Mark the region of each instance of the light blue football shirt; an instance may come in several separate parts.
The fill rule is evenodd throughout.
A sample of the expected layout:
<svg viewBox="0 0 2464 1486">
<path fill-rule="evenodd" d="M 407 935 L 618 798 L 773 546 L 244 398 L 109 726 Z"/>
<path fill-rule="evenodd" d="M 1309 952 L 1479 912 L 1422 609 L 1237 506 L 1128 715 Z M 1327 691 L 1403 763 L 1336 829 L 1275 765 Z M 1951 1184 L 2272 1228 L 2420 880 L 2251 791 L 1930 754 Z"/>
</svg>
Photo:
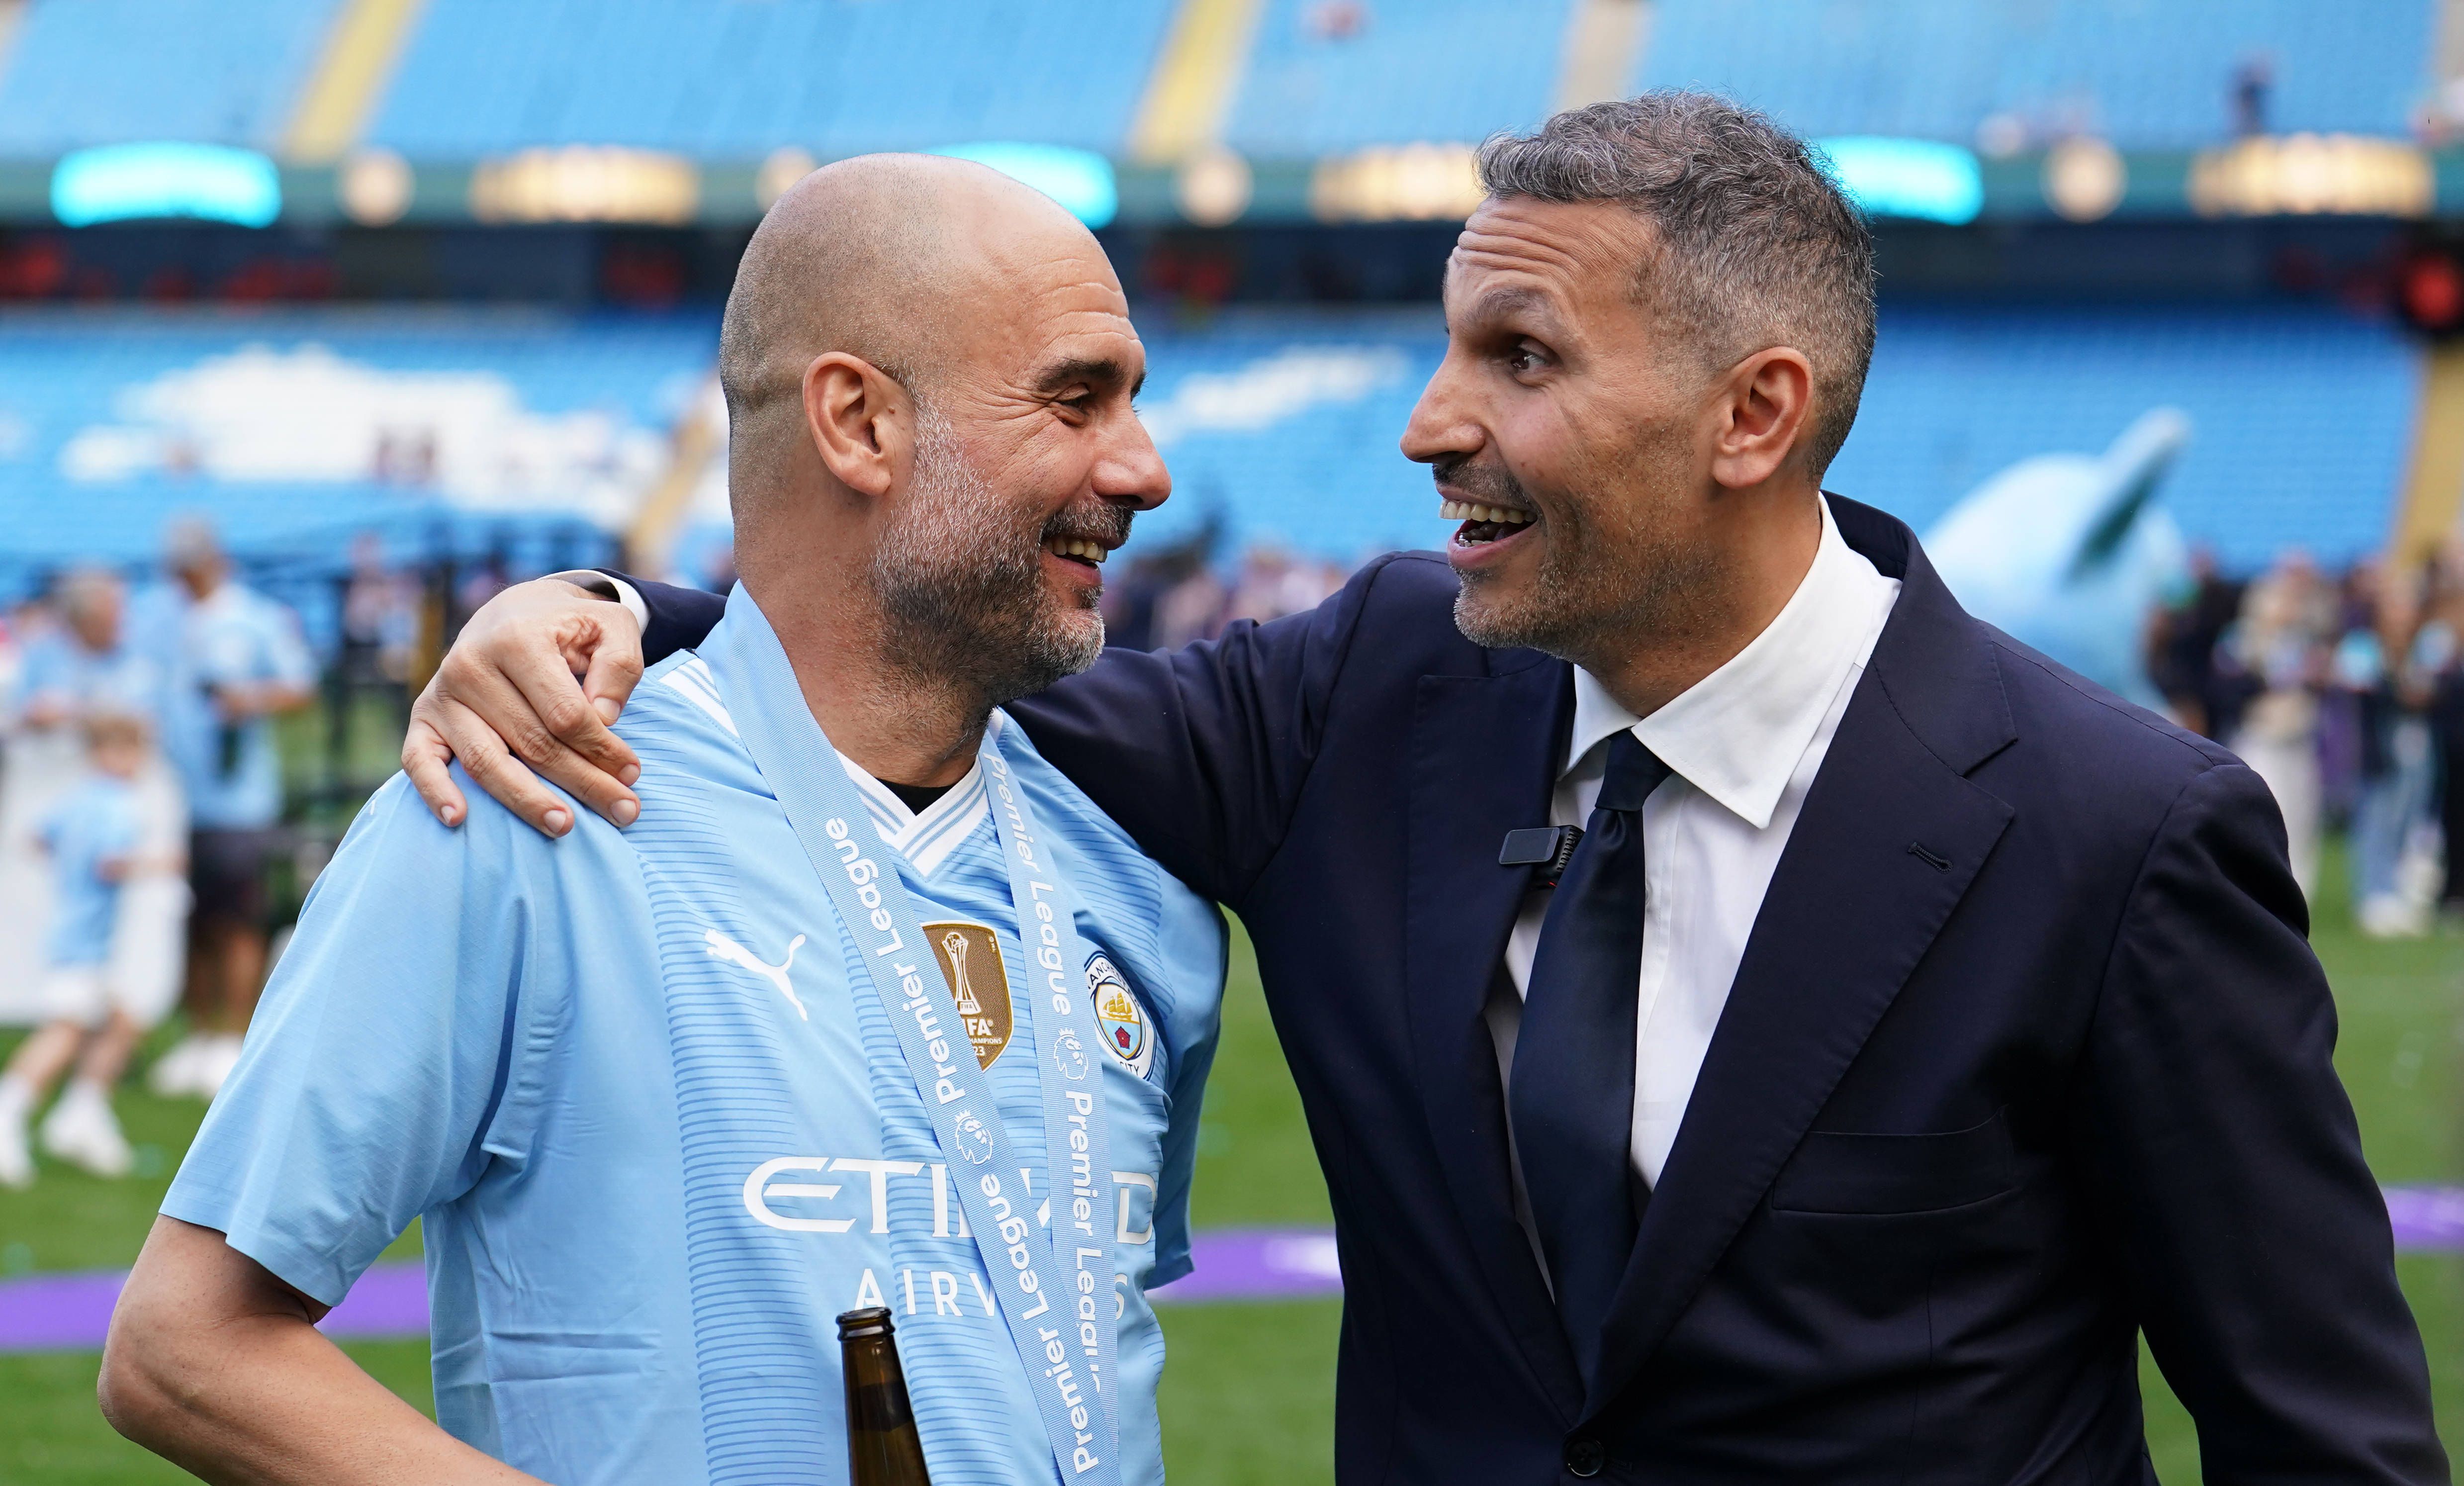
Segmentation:
<svg viewBox="0 0 2464 1486">
<path fill-rule="evenodd" d="M 109 961 L 121 884 L 101 876 L 104 865 L 132 852 L 139 842 L 140 827 L 136 792 L 125 781 L 96 773 L 73 788 L 45 818 L 39 833 L 51 859 L 55 883 L 53 923 L 48 942 L 49 962 L 55 966 L 99 966 Z"/>
<path fill-rule="evenodd" d="M 685 654 L 651 670 L 619 729 L 643 758 L 641 821 L 621 833 L 587 812 L 565 839 L 541 838 L 467 784 L 473 816 L 458 832 L 437 827 L 400 778 L 372 799 L 316 888 L 246 1045 L 164 1205 L 167 1215 L 209 1227 L 308 1296 L 333 1302 L 413 1216 L 425 1217 L 439 1422 L 477 1447 L 559 1484 L 841 1481 L 847 1471 L 835 1314 L 864 1304 L 891 1306 L 931 1471 L 938 1486 L 1040 1486 L 1059 1478 L 1031 1395 L 891 1028 L 795 834 L 735 733 L 735 712 L 803 700 L 748 695 L 720 663 Z M 1221 916 L 1147 859 L 1000 718 L 996 735 L 1076 894 L 1099 1013 L 1143 1025 L 1110 1037 L 1107 1085 L 1116 1185 L 1121 1452 L 1126 1482 L 1161 1481 L 1155 1389 L 1164 1348 L 1144 1291 L 1188 1271 L 1187 1198 L 1201 1087 L 1215 1046 L 1225 950 Z M 1021 953 L 980 778 L 975 774 L 920 815 L 858 775 L 873 818 L 935 937 L 966 940 L 969 983 L 996 1037 L 988 1075 L 1034 1190 L 1045 1188 L 1032 1022 L 984 955 Z M 750 602 L 732 606 L 725 626 L 762 623 Z"/>
<path fill-rule="evenodd" d="M 104 712 L 131 716 L 154 724 L 163 702 L 161 667 L 136 644 L 125 642 L 105 653 L 91 652 L 67 633 L 47 633 L 29 646 L 18 685 L 21 710 L 42 703 L 55 704 L 77 716 Z"/>
<path fill-rule="evenodd" d="M 293 613 L 278 602 L 228 579 L 209 597 L 179 609 L 171 647 L 163 718 L 164 748 L 183 780 L 192 825 L 199 829 L 257 830 L 278 822 L 281 804 L 280 765 L 272 718 L 260 715 L 232 725 L 223 722 L 210 695 L 214 687 L 279 682 L 304 687 L 314 681 L 315 668 Z"/>
</svg>

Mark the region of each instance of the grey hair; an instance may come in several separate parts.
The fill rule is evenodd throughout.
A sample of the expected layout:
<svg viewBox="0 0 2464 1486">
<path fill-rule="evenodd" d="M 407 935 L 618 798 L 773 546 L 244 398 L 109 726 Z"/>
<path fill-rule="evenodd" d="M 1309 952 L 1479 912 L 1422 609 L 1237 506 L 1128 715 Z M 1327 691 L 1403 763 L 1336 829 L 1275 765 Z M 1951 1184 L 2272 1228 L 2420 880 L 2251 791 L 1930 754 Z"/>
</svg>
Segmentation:
<svg viewBox="0 0 2464 1486">
<path fill-rule="evenodd" d="M 1874 249 L 1866 222 L 1806 144 L 1760 113 L 1705 92 L 1661 90 L 1558 113 L 1532 135 L 1494 135 L 1479 150 L 1480 180 L 1490 194 L 1560 202 L 1614 201 L 1625 205 L 1653 225 L 1656 240 L 1638 271 L 1638 293 L 1696 339 L 1708 365 L 1722 367 L 1765 347 L 1787 344 L 1805 352 L 1812 367 L 1815 396 L 1807 457 L 1817 480 L 1844 442 L 1853 424 L 1875 340 Z"/>
</svg>

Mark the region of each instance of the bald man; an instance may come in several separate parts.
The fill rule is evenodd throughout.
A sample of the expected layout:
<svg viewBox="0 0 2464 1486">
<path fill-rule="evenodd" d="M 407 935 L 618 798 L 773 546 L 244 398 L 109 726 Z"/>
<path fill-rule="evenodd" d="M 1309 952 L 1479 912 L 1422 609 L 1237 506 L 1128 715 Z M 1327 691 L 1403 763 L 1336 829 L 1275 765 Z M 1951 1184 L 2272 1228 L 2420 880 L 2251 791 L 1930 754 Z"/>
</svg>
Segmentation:
<svg viewBox="0 0 2464 1486">
<path fill-rule="evenodd" d="M 623 720 L 647 812 L 626 832 L 590 814 L 555 841 L 485 797 L 451 831 L 398 778 L 371 801 L 317 887 L 235 1071 L 184 1164 L 115 1316 L 100 1387 L 120 1430 L 210 1480 L 282 1482 L 839 1481 L 848 1469 L 834 1316 L 874 1306 L 891 1312 L 933 1478 L 1001 1486 L 1161 1481 L 1155 1390 L 1163 1346 L 1144 1292 L 1187 1271 L 1186 1202 L 1200 1093 L 1214 1045 L 1224 950 L 1221 918 L 1140 854 L 996 709 L 1095 659 L 1099 564 L 1170 485 L 1129 404 L 1145 364 L 1119 285 L 1092 236 L 1048 200 L 975 165 L 877 156 L 815 172 L 756 232 L 727 308 L 720 349 L 741 586 L 703 644 L 647 674 Z M 358 1369 L 314 1325 L 413 1219 L 424 1219 L 438 1421 L 433 1425 Z"/>
</svg>

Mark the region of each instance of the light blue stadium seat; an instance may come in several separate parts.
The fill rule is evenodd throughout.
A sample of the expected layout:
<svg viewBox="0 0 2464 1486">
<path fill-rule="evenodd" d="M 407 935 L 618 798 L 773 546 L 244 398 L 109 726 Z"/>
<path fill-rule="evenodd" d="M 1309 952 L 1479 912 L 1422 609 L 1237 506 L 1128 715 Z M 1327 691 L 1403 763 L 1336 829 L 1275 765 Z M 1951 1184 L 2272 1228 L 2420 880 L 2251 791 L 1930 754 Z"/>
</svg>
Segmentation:
<svg viewBox="0 0 2464 1486">
<path fill-rule="evenodd" d="M 277 144 L 325 42 L 339 0 L 33 0 L 0 70 L 0 155 L 44 157 L 85 145 L 134 141 L 187 141 L 268 148 Z"/>
<path fill-rule="evenodd" d="M 981 141 L 1031 141 L 1119 152 L 1173 11 L 1159 0 L 1087 0 L 1065 8 L 1014 0 L 432 0 L 377 114 L 370 139 L 416 157 L 473 158 L 525 146 L 586 144 L 666 149 L 710 158 L 758 160 L 780 146 L 801 146 L 825 158 L 882 149 L 923 149 Z"/>
<path fill-rule="evenodd" d="M 1309 21 L 1323 0 L 1269 0 L 1225 135 L 1233 148 L 1259 158 L 1300 158 L 1381 144 L 1480 141 L 1497 130 L 1529 128 L 1551 111 L 1572 0 L 1521 0 L 1507 6 L 1485 0 L 1385 0 L 1361 7 L 1363 25 L 1356 34 L 1336 37 L 1312 34 Z"/>
<path fill-rule="evenodd" d="M 2011 114 L 2040 139 L 2085 128 L 2130 149 L 2196 148 L 2230 139 L 2235 119 L 2230 90 L 2243 63 L 2263 59 L 2273 72 L 2266 122 L 2272 132 L 2316 131 L 2404 136 L 2431 89 L 2434 0 L 1658 0 L 1649 44 L 1632 80 L 1635 87 L 1701 87 L 1730 94 L 1810 137 L 1877 133 L 1969 143 L 1989 116 Z"/>
</svg>

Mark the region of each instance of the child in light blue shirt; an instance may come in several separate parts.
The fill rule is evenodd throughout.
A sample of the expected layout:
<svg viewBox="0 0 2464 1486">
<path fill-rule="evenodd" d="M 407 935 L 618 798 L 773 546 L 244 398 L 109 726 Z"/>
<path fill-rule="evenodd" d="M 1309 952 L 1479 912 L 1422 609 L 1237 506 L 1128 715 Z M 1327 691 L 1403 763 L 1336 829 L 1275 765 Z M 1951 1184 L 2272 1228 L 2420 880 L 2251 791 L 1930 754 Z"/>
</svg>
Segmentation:
<svg viewBox="0 0 2464 1486">
<path fill-rule="evenodd" d="M 26 1187 L 34 1176 L 26 1125 L 36 1104 L 85 1047 L 77 1076 L 43 1122 L 40 1139 L 45 1151 L 104 1176 L 125 1175 L 132 1158 L 108 1098 L 143 1027 L 113 998 L 108 979 L 121 887 L 140 841 L 141 818 L 135 780 L 147 759 L 148 738 L 144 722 L 124 713 L 91 716 L 83 725 L 89 773 L 56 804 L 38 832 L 55 877 L 54 915 L 47 944 L 46 1024 L 16 1051 L 0 1076 L 0 1186 Z"/>
</svg>

